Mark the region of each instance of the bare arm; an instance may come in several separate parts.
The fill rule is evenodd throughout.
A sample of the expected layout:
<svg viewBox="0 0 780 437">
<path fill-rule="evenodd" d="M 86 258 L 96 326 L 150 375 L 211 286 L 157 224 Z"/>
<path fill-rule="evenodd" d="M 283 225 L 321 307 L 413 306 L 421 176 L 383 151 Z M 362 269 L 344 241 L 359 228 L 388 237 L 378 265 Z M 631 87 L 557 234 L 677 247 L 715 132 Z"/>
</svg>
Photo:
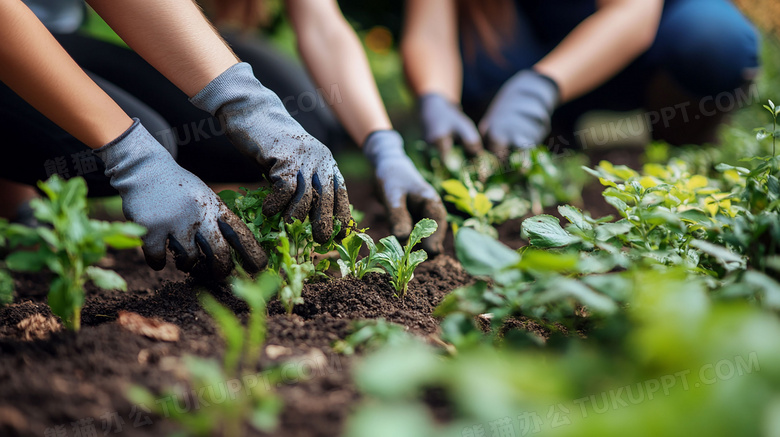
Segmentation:
<svg viewBox="0 0 780 437">
<path fill-rule="evenodd" d="M 124 41 L 147 61 L 190 97 L 194 96 L 212 80 L 239 61 L 206 19 L 198 7 L 190 0 L 88 0 L 88 2 Z"/>
<path fill-rule="evenodd" d="M 462 83 L 462 64 L 458 38 L 457 9 L 455 0 L 407 0 L 405 23 L 401 47 L 406 73 L 411 86 L 418 96 L 429 93 L 439 93 L 454 103 L 460 103 Z"/>
<path fill-rule="evenodd" d="M 356 143 L 362 145 L 368 135 L 373 131 L 393 129 L 385 109 L 372 74 L 363 48 L 357 36 L 341 13 L 335 0 L 287 0 L 286 4 L 298 39 L 299 50 L 310 72 L 318 86 L 325 89 L 337 86 L 342 100 L 338 102 L 331 102 L 338 117 Z"/>
<path fill-rule="evenodd" d="M 550 53 L 534 67 L 537 71 L 554 79 L 560 88 L 562 102 L 570 101 L 598 87 L 619 72 L 650 47 L 654 40 L 662 12 L 663 0 L 599 0 L 598 11 L 580 24 Z"/>
<path fill-rule="evenodd" d="M 0 1 L 0 57 L 0 80 L 49 119 L 91 148 L 98 148 L 116 138 L 131 125 L 132 121 L 113 100 L 100 89 L 78 66 L 69 56 L 32 12 L 19 0 Z"/>
</svg>

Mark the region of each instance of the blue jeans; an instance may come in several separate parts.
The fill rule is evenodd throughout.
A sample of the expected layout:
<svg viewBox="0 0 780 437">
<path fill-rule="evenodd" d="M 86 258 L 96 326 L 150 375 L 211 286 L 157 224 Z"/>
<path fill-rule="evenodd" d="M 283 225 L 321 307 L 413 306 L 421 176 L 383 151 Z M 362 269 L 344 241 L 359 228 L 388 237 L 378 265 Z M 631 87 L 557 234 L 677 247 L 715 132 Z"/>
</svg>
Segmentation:
<svg viewBox="0 0 780 437">
<path fill-rule="evenodd" d="M 694 97 L 712 96 L 721 92 L 734 90 L 746 82 L 745 73 L 759 67 L 758 35 L 753 26 L 729 0 L 666 0 L 656 39 L 651 48 L 610 81 L 588 94 L 559 108 L 555 115 L 560 124 L 572 126 L 580 114 L 593 109 L 616 110 L 622 111 L 645 107 L 646 92 L 650 80 L 659 72 L 667 73 L 685 92 Z M 504 63 L 497 62 L 480 49 L 474 58 L 464 60 L 463 106 L 467 113 L 478 120 L 502 84 L 514 74 L 535 64 L 567 36 L 572 29 L 596 11 L 595 1 L 575 0 L 516 0 L 517 23 L 512 41 L 503 47 Z"/>
</svg>

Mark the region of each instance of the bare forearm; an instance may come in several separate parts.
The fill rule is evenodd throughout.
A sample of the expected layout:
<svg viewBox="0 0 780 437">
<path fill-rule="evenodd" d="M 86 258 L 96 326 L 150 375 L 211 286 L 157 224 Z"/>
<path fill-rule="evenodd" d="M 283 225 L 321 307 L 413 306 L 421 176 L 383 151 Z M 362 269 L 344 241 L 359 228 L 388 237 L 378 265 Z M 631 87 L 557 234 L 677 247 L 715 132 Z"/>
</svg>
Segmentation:
<svg viewBox="0 0 780 437">
<path fill-rule="evenodd" d="M 190 0 L 88 0 L 88 2 L 128 45 L 190 97 L 196 94 L 212 80 L 239 61 L 206 19 L 198 7 Z"/>
<path fill-rule="evenodd" d="M 21 1 L 9 0 L 0 2 L 0 55 L 0 80 L 48 118 L 91 148 L 98 148 L 116 138 L 133 123 L 130 119 L 78 66 L 68 55 L 29 9 Z"/>
<path fill-rule="evenodd" d="M 655 37 L 663 6 L 663 0 L 602 0 L 599 10 L 576 28 L 548 55 L 535 66 L 536 70 L 554 79 L 560 88 L 562 101 L 568 101 L 578 97 L 598 87 L 623 69 L 650 47 Z"/>
<path fill-rule="evenodd" d="M 393 129 L 385 109 L 372 74 L 363 48 L 359 40 L 339 10 L 334 0 L 288 0 L 287 4 L 298 39 L 299 51 L 318 87 L 329 90 L 335 85 L 338 90 L 339 101 L 330 102 L 337 116 L 355 142 L 361 146 L 370 133 L 379 130 Z"/>
<path fill-rule="evenodd" d="M 460 102 L 462 82 L 462 67 L 458 39 L 457 8 L 454 0 L 408 0 L 402 46 L 402 53 L 406 75 L 413 90 L 418 96 L 428 93 L 440 93 L 453 102 Z"/>
</svg>

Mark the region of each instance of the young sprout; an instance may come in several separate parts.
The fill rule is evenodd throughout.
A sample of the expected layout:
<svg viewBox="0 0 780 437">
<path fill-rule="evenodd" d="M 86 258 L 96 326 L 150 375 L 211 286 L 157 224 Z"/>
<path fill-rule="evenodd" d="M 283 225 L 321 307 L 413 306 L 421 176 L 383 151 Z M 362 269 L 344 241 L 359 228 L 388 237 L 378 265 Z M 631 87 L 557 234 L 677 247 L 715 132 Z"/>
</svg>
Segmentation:
<svg viewBox="0 0 780 437">
<path fill-rule="evenodd" d="M 34 272 L 47 268 L 56 275 L 50 284 L 49 301 L 52 312 L 61 318 L 68 329 L 75 330 L 80 329 L 81 311 L 85 298 L 84 286 L 90 281 L 99 288 L 126 290 L 127 285 L 123 278 L 113 271 L 100 268 L 93 265 L 104 257 L 109 246 L 118 249 L 126 249 L 142 245 L 140 238 L 147 230 L 131 222 L 111 223 L 89 219 L 87 212 L 87 187 L 83 178 L 75 178 L 65 181 L 55 175 L 46 182 L 39 182 L 38 186 L 46 194 L 46 198 L 36 199 L 31 202 L 36 219 L 47 226 L 30 228 L 15 224 L 8 225 L 7 236 L 11 246 L 39 247 L 36 251 L 17 251 L 7 256 L 6 263 L 10 270 Z"/>
<path fill-rule="evenodd" d="M 437 224 L 434 220 L 426 218 L 417 223 L 412 231 L 408 242 L 405 247 L 402 247 L 395 236 L 386 237 L 380 240 L 380 244 L 382 244 L 382 250 L 376 256 L 378 262 L 391 276 L 391 282 L 396 291 L 396 295 L 403 299 L 408 291 L 408 284 L 412 280 L 414 269 L 421 263 L 427 259 L 427 253 L 423 250 L 419 250 L 412 252 L 413 247 L 419 243 L 422 239 L 428 237 L 434 233 L 437 228 Z"/>
</svg>

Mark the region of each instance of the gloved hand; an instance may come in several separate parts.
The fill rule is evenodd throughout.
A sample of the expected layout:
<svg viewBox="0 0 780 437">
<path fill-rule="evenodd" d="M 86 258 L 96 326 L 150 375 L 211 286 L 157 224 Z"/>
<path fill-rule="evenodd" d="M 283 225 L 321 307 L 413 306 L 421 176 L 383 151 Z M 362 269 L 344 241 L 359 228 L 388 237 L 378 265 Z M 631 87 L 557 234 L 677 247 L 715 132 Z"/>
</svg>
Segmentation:
<svg viewBox="0 0 780 437">
<path fill-rule="evenodd" d="M 105 162 L 105 173 L 113 187 L 117 189 L 123 200 L 123 210 L 127 218 L 147 228 L 148 232 L 143 238 L 143 250 L 147 263 L 156 270 L 161 270 L 166 264 L 165 243 L 174 254 L 178 269 L 189 272 L 193 269 L 202 252 L 206 256 L 207 267 L 216 278 L 224 278 L 230 273 L 233 267 L 230 251 L 230 245 L 239 253 L 247 271 L 254 273 L 267 265 L 266 255 L 249 230 L 224 204 L 208 186 L 194 175 L 179 166 L 168 152 L 140 123 L 138 119 L 134 119 L 133 125 L 119 137 L 110 143 L 93 152 Z"/>
<path fill-rule="evenodd" d="M 383 202 L 387 208 L 392 232 L 403 244 L 408 238 L 415 222 L 423 218 L 431 218 L 437 222 L 438 228 L 434 234 L 422 241 L 423 248 L 431 255 L 439 254 L 443 249 L 443 241 L 447 227 L 447 213 L 436 190 L 422 178 L 409 157 L 405 154 L 401 134 L 392 130 L 375 131 L 366 139 L 363 149 L 365 154 L 374 167 L 377 180 Z"/>
<path fill-rule="evenodd" d="M 476 155 L 483 150 L 480 134 L 472 120 L 462 112 L 460 108 L 446 99 L 443 95 L 436 93 L 430 93 L 422 96 L 419 101 L 423 128 L 426 142 L 435 145 L 444 159 L 452 148 L 454 139 L 458 139 L 462 142 L 466 152 L 472 155 Z"/>
<path fill-rule="evenodd" d="M 196 106 L 220 118 L 225 123 L 226 133 L 234 146 L 257 162 L 273 184 L 273 192 L 267 198 L 263 206 L 263 214 L 270 216 L 283 211 L 287 220 L 294 218 L 303 220 L 310 215 L 315 241 L 325 243 L 333 232 L 333 216 L 341 221 L 344 231 L 350 221 L 349 202 L 343 178 L 331 153 L 326 147 L 308 133 L 291 117 L 276 94 L 263 86 L 255 77 L 249 64 L 240 63 L 231 67 L 216 78 L 190 100 Z"/>
<path fill-rule="evenodd" d="M 503 85 L 494 99 L 480 123 L 479 128 L 486 140 L 489 149 L 502 159 L 508 156 L 509 147 L 524 149 L 532 148 L 542 143 L 550 131 L 551 117 L 560 97 L 557 84 L 550 78 L 542 75 L 532 70 L 525 70 L 516 74 Z"/>
</svg>

